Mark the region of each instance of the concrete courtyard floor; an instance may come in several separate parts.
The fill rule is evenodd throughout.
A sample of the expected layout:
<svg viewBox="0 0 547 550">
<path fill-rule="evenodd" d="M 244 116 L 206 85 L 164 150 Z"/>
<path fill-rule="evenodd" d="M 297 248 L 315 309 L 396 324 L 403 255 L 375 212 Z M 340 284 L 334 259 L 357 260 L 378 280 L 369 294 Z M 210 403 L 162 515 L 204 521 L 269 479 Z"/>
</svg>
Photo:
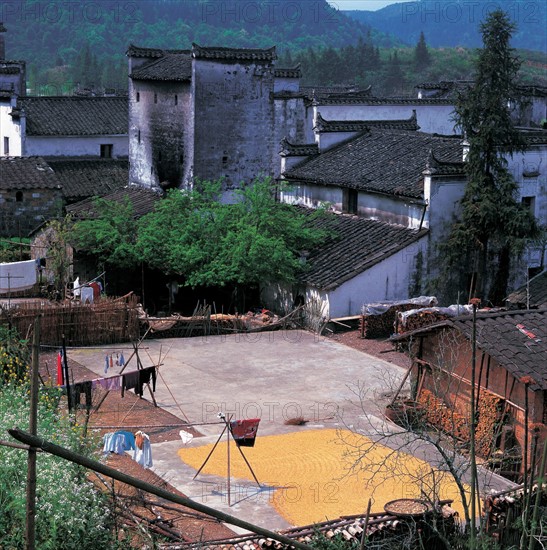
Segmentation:
<svg viewBox="0 0 547 550">
<path fill-rule="evenodd" d="M 373 434 L 373 426 L 384 423 L 381 412 L 386 402 L 386 395 L 396 387 L 404 374 L 403 368 L 325 338 L 303 331 L 280 331 L 276 332 L 172 339 L 144 340 L 139 351 L 139 357 L 144 367 L 160 364 L 155 396 L 158 405 L 178 417 L 193 424 L 205 436 L 195 438 L 186 446 L 197 446 L 215 442 L 223 429 L 217 415 L 220 411 L 235 418 L 261 418 L 258 434 L 257 446 L 261 436 L 322 428 L 360 428 L 361 433 Z M 261 490 L 247 480 L 233 480 L 231 507 L 227 503 L 226 479 L 201 473 L 194 481 L 195 470 L 182 462 L 177 453 L 185 445 L 179 440 L 153 444 L 153 471 L 190 498 L 234 516 L 270 529 L 281 529 L 291 526 L 270 506 L 271 490 Z M 104 355 L 123 351 L 126 360 L 132 354 L 128 344 L 100 348 L 68 349 L 68 359 L 77 361 L 100 376 L 104 376 Z M 491 488 L 501 490 L 512 485 L 490 472 L 488 478 Z M 286 420 L 302 416 L 307 422 L 302 426 L 286 425 Z M 129 363 L 125 372 L 136 370 L 137 365 L 134 357 Z M 108 376 L 119 374 L 120 368 L 115 366 Z M 421 449 L 421 458 L 428 459 L 428 450 Z"/>
</svg>

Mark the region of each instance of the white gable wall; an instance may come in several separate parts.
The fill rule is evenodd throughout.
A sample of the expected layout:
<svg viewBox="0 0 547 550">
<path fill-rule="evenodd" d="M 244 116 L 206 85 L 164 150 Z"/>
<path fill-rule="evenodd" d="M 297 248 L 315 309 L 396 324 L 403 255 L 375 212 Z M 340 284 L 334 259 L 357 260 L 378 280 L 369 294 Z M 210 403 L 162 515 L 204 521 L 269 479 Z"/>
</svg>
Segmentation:
<svg viewBox="0 0 547 550">
<path fill-rule="evenodd" d="M 22 156 L 23 144 L 20 119 L 14 120 L 10 114 L 13 109 L 11 102 L 8 101 L 4 102 L 0 102 L 0 156 Z M 4 146 L 4 139 L 5 137 L 9 139 L 9 155 L 5 155 Z"/>
<path fill-rule="evenodd" d="M 363 303 L 388 300 L 401 300 L 409 298 L 409 291 L 416 267 L 416 256 L 420 250 L 425 254 L 428 239 L 424 236 L 423 238 L 368 269 L 362 273 L 346 282 L 334 290 L 328 292 L 328 298 L 323 301 L 328 309 L 328 317 L 335 318 L 360 314 Z"/>
<path fill-rule="evenodd" d="M 87 156 L 100 157 L 100 144 L 112 144 L 112 158 L 123 157 L 128 157 L 128 134 L 123 135 L 80 136 L 26 136 L 24 156 Z"/>
<path fill-rule="evenodd" d="M 427 244 L 427 235 L 418 241 L 385 259 L 349 280 L 333 290 L 323 290 L 312 286 L 302 289 L 288 285 L 271 284 L 261 289 L 261 297 L 265 306 L 279 313 L 287 313 L 293 310 L 295 306 L 297 294 L 301 294 L 304 298 L 307 305 L 315 303 L 325 319 L 341 317 L 360 314 L 363 303 L 376 301 L 393 300 L 401 300 L 409 298 L 409 290 L 416 273 L 416 256 L 420 251 L 425 255 Z"/>
<path fill-rule="evenodd" d="M 453 113 L 453 105 L 420 104 L 419 100 L 406 104 L 358 104 L 326 105 L 320 104 L 315 106 L 314 119 L 318 110 L 325 120 L 408 120 L 415 109 L 417 117 L 417 122 L 421 132 L 428 133 L 436 133 L 446 135 L 452 135 L 456 133 L 452 119 Z"/>
</svg>

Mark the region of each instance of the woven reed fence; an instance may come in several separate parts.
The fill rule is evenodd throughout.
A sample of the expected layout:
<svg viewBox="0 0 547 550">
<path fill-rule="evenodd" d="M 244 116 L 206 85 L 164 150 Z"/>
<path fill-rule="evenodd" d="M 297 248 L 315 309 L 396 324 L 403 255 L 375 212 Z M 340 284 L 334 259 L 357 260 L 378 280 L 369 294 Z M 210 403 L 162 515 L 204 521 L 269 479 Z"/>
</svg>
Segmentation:
<svg viewBox="0 0 547 550">
<path fill-rule="evenodd" d="M 139 325 L 137 303 L 137 298 L 132 294 L 119 298 L 104 298 L 92 304 L 82 304 L 78 302 L 65 302 L 58 304 L 48 302 L 20 304 L 8 311 L 4 309 L 0 317 L 0 323 L 6 325 L 11 322 L 12 327 L 18 330 L 21 337 L 26 337 L 37 316 L 41 314 L 41 345 L 61 346 L 63 335 L 67 346 L 80 346 L 106 344 L 137 340 L 139 333 Z"/>
</svg>

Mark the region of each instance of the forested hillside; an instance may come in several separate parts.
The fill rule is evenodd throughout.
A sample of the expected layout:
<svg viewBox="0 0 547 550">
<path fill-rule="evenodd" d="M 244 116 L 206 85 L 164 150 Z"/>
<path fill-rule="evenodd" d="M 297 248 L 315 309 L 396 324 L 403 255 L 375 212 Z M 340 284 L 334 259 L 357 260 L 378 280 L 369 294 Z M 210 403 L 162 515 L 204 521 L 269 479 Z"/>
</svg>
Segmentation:
<svg viewBox="0 0 547 550">
<path fill-rule="evenodd" d="M 45 3 L 41 0 L 26 0 L 9 4 L 0 4 L 4 23 L 8 30 L 6 37 L 8 59 L 25 59 L 29 63 L 30 77 L 43 83 L 59 83 L 73 77 L 78 81 L 84 77 L 95 82 L 99 79 L 114 86 L 119 83 L 128 44 L 176 49 L 190 48 L 191 43 L 237 47 L 270 47 L 275 44 L 280 52 L 289 49 L 296 51 L 309 47 L 322 48 L 330 45 L 338 47 L 352 43 L 365 36 L 368 29 L 332 8 L 325 0 L 297 0 L 289 2 L 222 0 L 129 0 L 125 2 L 114 0 L 91 2 L 84 0 L 58 1 Z M 86 66 L 74 75 L 69 69 L 77 65 Z M 380 42 L 389 46 L 389 41 L 375 37 Z"/>
<path fill-rule="evenodd" d="M 471 47 L 476 48 L 481 46 L 480 22 L 491 12 L 498 7 L 507 12 L 517 27 L 512 39 L 512 47 L 547 52 L 547 2 L 543 0 L 453 0 L 449 1 L 429 0 L 418 0 L 413 2 L 393 4 L 377 11 L 347 11 L 343 12 L 357 21 L 393 35 L 403 42 L 409 45 L 415 44 L 419 38 L 420 32 L 424 32 L 428 38 L 428 43 L 433 47 Z"/>
<path fill-rule="evenodd" d="M 34 94 L 61 95 L 72 94 L 75 87 L 127 89 L 127 61 L 125 53 L 129 44 L 175 49 L 189 48 L 192 43 L 237 47 L 269 47 L 276 44 L 281 59 L 279 63 L 288 66 L 301 63 L 305 84 L 373 84 L 373 94 L 414 94 L 414 84 L 427 80 L 471 78 L 473 49 L 460 47 L 455 49 L 433 48 L 445 31 L 443 25 L 437 24 L 422 37 L 422 50 L 426 50 L 427 59 L 418 60 L 416 49 L 420 35 L 416 20 L 420 16 L 407 13 L 409 29 L 399 35 L 410 43 L 406 45 L 386 33 L 400 31 L 401 6 L 391 6 L 376 13 L 386 16 L 385 32 L 377 31 L 366 22 L 362 24 L 333 8 L 324 0 L 295 0 L 274 2 L 270 0 L 132 0 L 104 0 L 93 2 L 86 0 L 44 2 L 40 0 L 26 0 L 10 4 L 0 4 L 0 16 L 9 32 L 5 35 L 7 58 L 27 60 L 30 92 Z M 525 82 L 546 85 L 544 56 L 537 52 L 524 52 L 523 78 Z M 466 26 L 466 32 L 478 36 L 479 20 Z M 447 41 L 457 28 L 455 23 L 446 29 Z M 410 2 L 414 10 L 426 2 Z M 372 12 L 362 12 L 364 22 Z M 540 39 L 543 33 L 537 32 L 534 40 Z"/>
</svg>

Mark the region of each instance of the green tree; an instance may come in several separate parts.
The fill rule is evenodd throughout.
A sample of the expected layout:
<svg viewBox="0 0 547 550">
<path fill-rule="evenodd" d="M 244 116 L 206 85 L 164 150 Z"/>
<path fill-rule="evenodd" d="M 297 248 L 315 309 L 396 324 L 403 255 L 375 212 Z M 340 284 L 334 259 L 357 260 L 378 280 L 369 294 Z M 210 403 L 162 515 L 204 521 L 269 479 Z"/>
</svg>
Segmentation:
<svg viewBox="0 0 547 550">
<path fill-rule="evenodd" d="M 140 259 L 137 255 L 135 248 L 137 236 L 137 224 L 132 206 L 128 199 L 122 203 L 99 198 L 94 201 L 92 210 L 88 219 L 75 222 L 72 233 L 71 240 L 77 248 L 95 256 L 100 263 L 125 268 L 130 268 L 140 264 Z"/>
<path fill-rule="evenodd" d="M 182 277 L 188 286 L 230 286 L 236 289 L 255 288 L 270 281 L 293 282 L 302 268 L 300 252 L 318 243 L 323 234 L 313 228 L 309 216 L 305 216 L 294 207 L 276 202 L 271 181 L 266 178 L 252 183 L 235 192 L 238 201 L 232 204 L 224 204 L 219 201 L 221 182 L 205 182 L 192 191 L 172 190 L 156 207 L 154 212 L 146 216 L 140 221 L 137 248 L 139 256 L 151 266 L 164 272 Z"/>
<path fill-rule="evenodd" d="M 507 168 L 507 156 L 525 149 L 526 143 L 511 121 L 512 106 L 518 102 L 516 79 L 520 64 L 509 44 L 515 28 L 506 13 L 498 9 L 490 14 L 482 25 L 483 47 L 477 56 L 475 83 L 457 98 L 455 108 L 455 121 L 462 130 L 469 144 L 469 149 L 466 166 L 468 181 L 461 204 L 461 214 L 453 226 L 449 237 L 443 248 L 447 255 L 447 268 L 465 278 L 467 273 L 476 273 L 474 293 L 480 298 L 485 299 L 490 285 L 489 300 L 496 305 L 505 297 L 512 259 L 522 250 L 526 238 L 533 238 L 539 230 L 532 214 L 515 199 L 518 187 Z M 488 282 L 489 272 L 492 276 Z"/>
<path fill-rule="evenodd" d="M 150 266 L 170 275 L 178 275 L 187 279 L 197 272 L 218 253 L 218 241 L 225 225 L 223 215 L 225 211 L 221 206 L 219 199 L 221 192 L 221 182 L 205 183 L 197 186 L 191 191 L 174 189 L 170 190 L 165 198 L 158 202 L 153 212 L 143 217 L 139 222 L 137 245 L 137 251 L 142 260 Z"/>
<path fill-rule="evenodd" d="M 391 55 L 388 65 L 385 81 L 385 86 L 388 94 L 393 94 L 400 93 L 404 85 L 404 77 L 397 52 L 395 51 L 392 57 Z"/>
<path fill-rule="evenodd" d="M 421 71 L 431 64 L 431 60 L 430 55 L 426 44 L 425 37 L 423 31 L 420 33 L 420 37 L 414 51 L 414 64 L 417 71 Z"/>
</svg>

